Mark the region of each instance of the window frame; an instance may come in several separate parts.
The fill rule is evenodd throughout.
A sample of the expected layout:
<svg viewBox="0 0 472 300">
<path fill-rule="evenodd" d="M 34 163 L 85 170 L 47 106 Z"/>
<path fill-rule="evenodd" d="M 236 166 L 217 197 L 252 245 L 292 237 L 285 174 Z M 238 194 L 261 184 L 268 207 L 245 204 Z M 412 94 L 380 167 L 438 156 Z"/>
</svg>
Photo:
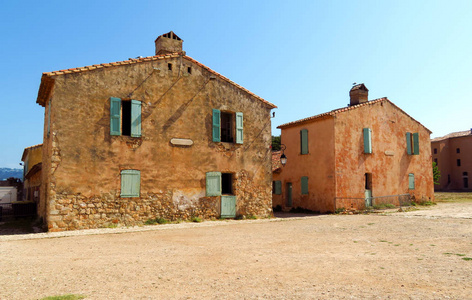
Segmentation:
<svg viewBox="0 0 472 300">
<path fill-rule="evenodd" d="M 302 155 L 306 155 L 309 153 L 308 134 L 308 129 L 305 128 L 300 130 L 300 154 Z"/>
<path fill-rule="evenodd" d="M 218 109 L 212 109 L 212 142 L 220 142 L 236 144 L 244 144 L 244 116 L 243 112 L 226 111 L 222 111 Z M 229 140 L 222 140 L 222 127 L 223 129 L 222 115 L 227 115 L 231 116 L 230 125 L 230 136 Z"/>
<path fill-rule="evenodd" d="M 120 197 L 123 198 L 135 198 L 140 197 L 140 178 L 141 180 L 140 172 L 139 170 L 131 169 L 124 169 L 126 170 L 121 170 L 120 174 L 121 176 L 121 182 Z"/>
<path fill-rule="evenodd" d="M 141 130 L 142 124 L 142 101 L 132 99 L 124 100 L 120 98 L 114 97 L 110 97 L 110 136 L 128 136 L 133 138 L 137 138 L 142 136 Z M 122 102 L 129 102 L 130 107 L 129 126 L 130 126 L 129 130 L 130 134 L 123 134 L 123 107 Z"/>
</svg>

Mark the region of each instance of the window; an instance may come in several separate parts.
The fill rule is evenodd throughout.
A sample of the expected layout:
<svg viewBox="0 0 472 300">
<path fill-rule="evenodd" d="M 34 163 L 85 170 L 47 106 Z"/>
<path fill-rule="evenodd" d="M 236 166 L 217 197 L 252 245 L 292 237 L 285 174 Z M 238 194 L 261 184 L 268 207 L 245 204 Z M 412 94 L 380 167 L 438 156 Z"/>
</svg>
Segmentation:
<svg viewBox="0 0 472 300">
<path fill-rule="evenodd" d="M 117 136 L 122 135 L 134 137 L 141 137 L 141 102 L 136 100 L 123 100 L 119 98 L 110 97 L 110 134 Z"/>
<path fill-rule="evenodd" d="M 302 177 L 301 178 L 301 194 L 303 195 L 307 195 L 309 194 L 308 189 L 308 177 L 304 176 Z"/>
<path fill-rule="evenodd" d="M 187 73 L 190 74 L 192 73 L 192 68 L 191 67 L 187 67 Z"/>
<path fill-rule="evenodd" d="M 461 153 L 460 152 L 460 148 L 457 148 L 456 151 L 457 154 Z"/>
<path fill-rule="evenodd" d="M 300 153 L 303 155 L 308 154 L 309 150 L 308 145 L 308 131 L 307 129 L 303 129 L 301 130 L 300 131 Z"/>
<path fill-rule="evenodd" d="M 411 133 L 407 132 L 406 134 L 407 150 L 408 155 L 419 155 L 419 134 L 417 133 Z"/>
<path fill-rule="evenodd" d="M 372 190 L 372 173 L 365 173 L 365 190 Z"/>
<path fill-rule="evenodd" d="M 415 174 L 411 173 L 409 175 L 409 189 L 413 190 L 414 188 L 415 190 L 415 180 L 414 175 Z"/>
<path fill-rule="evenodd" d="M 273 194 L 279 195 L 282 194 L 282 186 L 281 181 L 273 181 Z"/>
<path fill-rule="evenodd" d="M 459 159 L 457 159 L 457 166 L 461 166 L 461 160 Z"/>
<path fill-rule="evenodd" d="M 434 161 L 437 166 L 438 164 L 438 159 L 436 158 L 435 157 Z"/>
<path fill-rule="evenodd" d="M 223 142 L 234 143 L 235 140 L 237 144 L 243 144 L 243 112 L 230 113 L 232 112 L 222 112 L 217 109 L 213 109 L 212 116 L 212 133 L 214 142 Z"/>
<path fill-rule="evenodd" d="M 434 148 L 434 152 L 433 150 L 434 154 L 437 154 L 437 148 Z"/>
<path fill-rule="evenodd" d="M 172 71 L 172 64 L 170 63 L 168 63 L 168 70 L 171 71 Z"/>
<path fill-rule="evenodd" d="M 123 197 L 139 197 L 140 195 L 140 171 L 136 170 L 122 170 L 121 173 L 121 191 L 120 196 Z"/>
<path fill-rule="evenodd" d="M 372 152 L 372 143 L 371 138 L 372 132 L 370 128 L 363 128 L 363 132 L 364 148 L 364 153 L 369 154 L 373 153 Z"/>
<path fill-rule="evenodd" d="M 221 182 L 222 180 L 222 194 L 233 194 L 232 181 L 232 177 L 233 177 L 231 173 L 222 173 Z"/>
</svg>

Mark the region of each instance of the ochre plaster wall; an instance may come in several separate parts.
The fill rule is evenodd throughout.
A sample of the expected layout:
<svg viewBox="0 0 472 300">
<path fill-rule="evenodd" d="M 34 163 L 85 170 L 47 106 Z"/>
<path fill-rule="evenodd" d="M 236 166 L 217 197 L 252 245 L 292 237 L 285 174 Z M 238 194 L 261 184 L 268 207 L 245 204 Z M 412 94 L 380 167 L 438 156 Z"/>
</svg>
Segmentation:
<svg viewBox="0 0 472 300">
<path fill-rule="evenodd" d="M 365 173 L 372 173 L 372 197 L 406 194 L 410 194 L 417 199 L 434 200 L 431 160 L 430 133 L 423 126 L 406 115 L 387 101 L 382 101 L 374 104 L 353 109 L 336 115 L 335 123 L 336 179 L 336 198 L 357 198 L 361 199 L 365 197 Z M 419 133 L 419 139 L 420 155 L 407 155 L 406 132 Z M 372 128 L 372 154 L 364 154 L 363 128 Z M 415 190 L 409 190 L 408 177 L 409 173 L 413 173 L 415 178 Z M 344 208 L 364 209 L 364 201 L 353 201 L 352 206 Z M 342 207 L 344 201 L 338 201 L 337 208 Z"/>
<path fill-rule="evenodd" d="M 461 137 L 455 137 L 433 142 L 431 142 L 431 146 L 433 154 L 433 160 L 437 158 L 438 166 L 441 175 L 440 180 L 440 184 L 435 186 L 436 190 L 446 191 L 451 190 L 472 190 L 472 135 Z M 467 172 L 468 188 L 464 187 L 464 172 Z M 461 165 L 457 167 L 457 159 L 460 159 Z M 433 152 L 436 147 L 437 151 L 437 155 Z M 458 148 L 460 149 L 460 153 L 456 153 Z M 450 179 L 450 183 L 448 180 L 448 174 Z"/>
<path fill-rule="evenodd" d="M 307 123 L 282 129 L 281 138 L 281 142 L 287 147 L 285 151 L 287 158 L 287 163 L 280 174 L 274 174 L 274 180 L 282 180 L 282 196 L 278 198 L 278 203 L 285 209 L 290 209 L 287 206 L 287 183 L 292 183 L 292 208 L 300 207 L 314 211 L 323 212 L 334 211 L 335 184 L 334 161 L 334 120 L 329 118 L 315 122 Z M 303 128 L 308 130 L 308 154 L 301 154 L 300 139 L 300 132 Z M 308 195 L 301 195 L 301 176 L 308 176 Z"/>
<path fill-rule="evenodd" d="M 81 73 L 56 76 L 52 98 L 51 121 L 51 134 L 47 138 L 47 115 L 45 115 L 45 130 L 43 164 L 43 179 L 48 225 L 51 231 L 99 227 L 114 223 L 130 225 L 139 224 L 151 218 L 187 219 L 193 216 L 215 218 L 220 216 L 220 198 L 205 196 L 205 173 L 215 171 L 233 173 L 234 193 L 237 197 L 237 215 L 256 215 L 265 217 L 271 214 L 271 154 L 270 107 L 247 93 L 219 78 L 210 81 L 210 73 L 199 66 L 182 58 L 169 59 L 95 70 Z M 110 97 L 127 98 L 142 101 L 142 137 L 110 136 Z M 244 141 L 242 145 L 230 143 L 216 143 L 212 141 L 212 108 L 223 111 L 244 112 Z M 120 171 L 125 169 L 141 170 L 140 198 L 120 198 Z M 194 143 L 191 147 L 174 146 L 169 143 L 172 138 L 191 139 Z M 168 62 L 173 64 L 172 70 L 168 71 Z M 187 67 L 192 67 L 191 74 L 187 74 Z"/>
</svg>

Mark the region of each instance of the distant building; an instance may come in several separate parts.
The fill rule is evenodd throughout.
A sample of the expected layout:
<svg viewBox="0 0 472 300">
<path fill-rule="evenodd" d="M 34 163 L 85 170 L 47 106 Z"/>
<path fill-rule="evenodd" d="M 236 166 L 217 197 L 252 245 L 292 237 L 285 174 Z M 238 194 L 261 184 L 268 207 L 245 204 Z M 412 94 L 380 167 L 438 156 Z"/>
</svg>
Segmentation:
<svg viewBox="0 0 472 300">
<path fill-rule="evenodd" d="M 472 191 L 472 184 L 469 179 L 472 174 L 472 129 L 470 130 L 451 133 L 443 137 L 435 138 L 431 140 L 431 149 L 433 161 L 436 162 L 440 172 L 440 176 L 439 185 L 435 185 L 435 190 L 440 191 Z"/>
<path fill-rule="evenodd" d="M 311 117 L 278 126 L 281 130 L 281 143 L 286 145 L 287 164 L 283 167 L 277 166 L 273 173 L 273 207 L 280 206 L 285 210 L 298 207 L 321 212 L 333 212 L 339 209 L 363 209 L 367 206 L 383 203 L 389 203 L 397 205 L 402 201 L 411 197 L 418 200 L 434 200 L 430 145 L 430 131 L 386 98 L 368 101 L 368 90 L 363 83 L 350 89 L 350 102 L 349 106 Z M 273 161 L 278 161 L 275 153 Z"/>
<path fill-rule="evenodd" d="M 41 174 L 42 166 L 42 144 L 32 146 L 25 148 L 21 159 L 24 167 L 23 200 L 35 202 L 39 205 L 40 201 Z"/>
<path fill-rule="evenodd" d="M 188 56 L 182 50 L 182 41 L 173 31 L 158 37 L 155 41 L 156 55 L 117 62 L 43 73 L 37 103 L 45 108 L 40 215 L 45 219 L 50 231 L 103 227 L 112 224 L 138 225 L 155 218 L 177 219 L 204 218 L 230 218 L 254 215 L 264 217 L 271 215 L 271 109 L 277 107 Z"/>
</svg>

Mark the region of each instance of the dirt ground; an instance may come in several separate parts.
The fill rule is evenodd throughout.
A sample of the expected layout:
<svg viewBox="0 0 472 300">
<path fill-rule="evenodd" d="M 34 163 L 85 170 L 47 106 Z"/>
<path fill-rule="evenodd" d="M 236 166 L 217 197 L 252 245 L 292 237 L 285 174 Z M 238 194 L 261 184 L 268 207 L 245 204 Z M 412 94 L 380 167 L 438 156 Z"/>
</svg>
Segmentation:
<svg viewBox="0 0 472 300">
<path fill-rule="evenodd" d="M 0 299 L 37 299 L 47 296 L 69 294 L 81 294 L 90 299 L 332 299 L 472 299 L 472 260 L 466 260 L 472 257 L 472 201 L 455 203 L 444 203 L 414 211 L 404 212 L 389 211 L 382 214 L 356 215 L 327 215 L 287 218 L 287 214 L 275 219 L 234 221 L 214 221 L 150 226 L 128 229 L 106 229 L 60 233 L 48 233 L 0 236 Z"/>
</svg>

